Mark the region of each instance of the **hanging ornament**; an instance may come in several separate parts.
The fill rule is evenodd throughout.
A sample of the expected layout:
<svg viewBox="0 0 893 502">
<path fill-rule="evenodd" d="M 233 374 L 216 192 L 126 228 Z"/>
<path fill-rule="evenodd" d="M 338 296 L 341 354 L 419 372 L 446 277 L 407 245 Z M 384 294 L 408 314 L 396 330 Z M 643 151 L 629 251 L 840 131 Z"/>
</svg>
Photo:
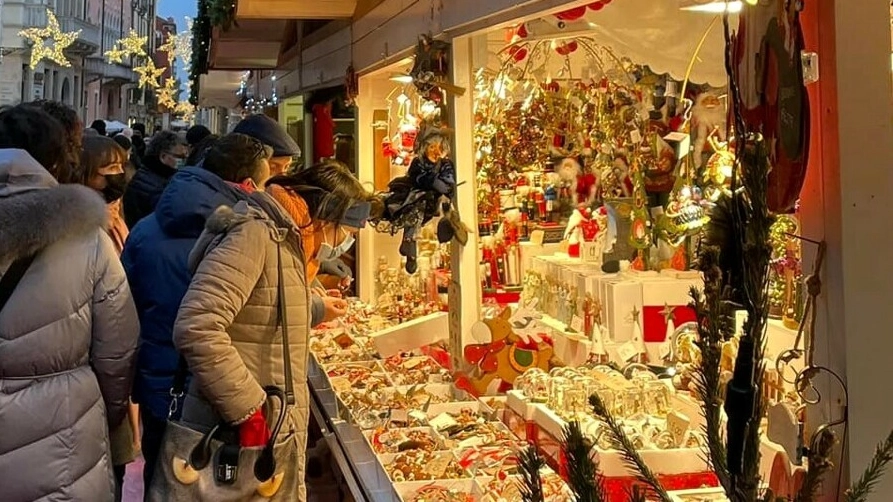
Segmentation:
<svg viewBox="0 0 893 502">
<path fill-rule="evenodd" d="M 584 16 L 586 11 L 586 7 L 582 6 L 565 11 L 555 14 L 555 17 L 561 21 L 575 21 L 580 19 Z"/>
<path fill-rule="evenodd" d="M 109 63 L 122 63 L 124 58 L 132 56 L 135 57 L 146 57 L 145 47 L 148 41 L 148 37 L 140 37 L 136 31 L 131 29 L 127 36 L 115 42 L 114 46 L 109 50 L 104 53 Z"/>
<path fill-rule="evenodd" d="M 19 36 L 32 42 L 30 63 L 30 67 L 33 71 L 41 60 L 47 59 L 63 67 L 72 67 L 63 51 L 72 44 L 80 34 L 81 30 L 66 33 L 61 31 L 57 18 L 51 10 L 47 8 L 47 25 L 43 28 L 30 28 L 19 31 Z"/>
<path fill-rule="evenodd" d="M 176 81 L 172 78 L 170 78 L 165 81 L 163 86 L 156 90 L 158 104 L 170 110 L 175 109 L 178 103 L 176 99 L 178 93 L 176 87 Z"/>
<path fill-rule="evenodd" d="M 140 75 L 139 84 L 141 88 L 151 87 L 154 88 L 158 88 L 159 86 L 158 78 L 164 73 L 165 68 L 156 68 L 154 63 L 150 57 L 145 64 L 146 65 L 136 67 L 132 70 Z"/>
</svg>

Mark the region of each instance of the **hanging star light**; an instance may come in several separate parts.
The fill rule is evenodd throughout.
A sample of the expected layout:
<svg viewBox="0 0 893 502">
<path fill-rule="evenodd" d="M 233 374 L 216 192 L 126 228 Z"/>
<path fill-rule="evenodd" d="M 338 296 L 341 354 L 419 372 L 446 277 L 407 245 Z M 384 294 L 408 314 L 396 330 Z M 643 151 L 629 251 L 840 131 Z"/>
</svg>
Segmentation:
<svg viewBox="0 0 893 502">
<path fill-rule="evenodd" d="M 109 63 L 122 63 L 124 58 L 131 56 L 138 57 L 144 57 L 148 54 L 144 51 L 149 37 L 140 37 L 136 31 L 131 29 L 127 36 L 115 42 L 114 46 L 109 50 L 104 53 Z"/>
<path fill-rule="evenodd" d="M 157 68 L 150 57 L 144 65 L 133 68 L 133 71 L 140 75 L 139 84 L 141 88 L 151 87 L 154 88 L 158 88 L 159 86 L 158 78 L 164 73 L 165 68 Z"/>
<path fill-rule="evenodd" d="M 179 101 L 174 109 L 175 113 L 180 115 L 186 120 L 193 115 L 195 107 L 187 101 Z"/>
<path fill-rule="evenodd" d="M 157 98 L 160 105 L 170 110 L 174 110 L 178 104 L 176 98 L 179 90 L 176 87 L 176 81 L 172 78 L 168 78 L 161 88 L 156 90 Z"/>
<path fill-rule="evenodd" d="M 47 8 L 47 25 L 43 28 L 28 28 L 20 31 L 18 35 L 32 42 L 31 52 L 30 67 L 33 71 L 37 67 L 38 63 L 45 58 L 63 67 L 71 67 L 71 63 L 64 54 L 64 50 L 72 44 L 80 34 L 81 30 L 74 32 L 62 32 L 56 17 L 51 10 Z"/>
</svg>

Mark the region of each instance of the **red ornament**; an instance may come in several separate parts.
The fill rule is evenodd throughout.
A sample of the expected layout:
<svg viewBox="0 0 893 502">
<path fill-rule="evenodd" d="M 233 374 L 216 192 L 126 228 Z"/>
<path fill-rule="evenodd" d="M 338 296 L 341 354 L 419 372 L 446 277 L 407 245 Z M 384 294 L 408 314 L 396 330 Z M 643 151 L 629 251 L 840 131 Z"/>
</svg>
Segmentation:
<svg viewBox="0 0 893 502">
<path fill-rule="evenodd" d="M 567 56 L 572 53 L 576 51 L 579 47 L 577 41 L 571 41 L 566 43 L 562 43 L 555 49 L 558 54 L 563 56 Z"/>
<path fill-rule="evenodd" d="M 518 27 L 516 31 L 516 35 L 522 39 L 527 38 L 529 34 L 526 25 L 526 23 L 521 23 Z"/>
<path fill-rule="evenodd" d="M 562 21 L 575 21 L 581 18 L 585 15 L 586 10 L 586 6 L 571 9 L 555 14 L 556 18 Z"/>
<path fill-rule="evenodd" d="M 519 62 L 524 60 L 528 54 L 528 50 L 526 48 L 517 46 L 511 46 L 508 51 L 510 55 L 514 61 Z"/>
<path fill-rule="evenodd" d="M 594 11 L 599 11 L 604 8 L 606 4 L 601 1 L 597 1 L 586 6 L 590 9 Z"/>
</svg>

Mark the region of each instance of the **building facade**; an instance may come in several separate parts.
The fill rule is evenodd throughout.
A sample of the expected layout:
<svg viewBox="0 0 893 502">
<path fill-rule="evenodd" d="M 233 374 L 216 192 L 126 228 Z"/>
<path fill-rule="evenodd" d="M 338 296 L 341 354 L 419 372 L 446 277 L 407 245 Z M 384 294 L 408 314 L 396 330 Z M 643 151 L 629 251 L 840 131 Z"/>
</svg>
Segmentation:
<svg viewBox="0 0 893 502">
<path fill-rule="evenodd" d="M 0 105 L 9 105 L 36 99 L 54 99 L 76 108 L 86 123 L 98 118 L 125 122 L 145 117 L 144 99 L 142 93 L 134 92 L 136 80 L 131 61 L 120 64 L 108 64 L 103 54 L 132 29 L 149 38 L 150 54 L 154 43 L 155 0 L 0 0 Z M 63 32 L 81 31 L 78 38 L 64 53 L 72 66 L 66 67 L 44 59 L 32 70 L 29 65 L 31 53 L 30 43 L 19 36 L 21 29 L 47 26 L 47 9 L 54 11 Z"/>
</svg>

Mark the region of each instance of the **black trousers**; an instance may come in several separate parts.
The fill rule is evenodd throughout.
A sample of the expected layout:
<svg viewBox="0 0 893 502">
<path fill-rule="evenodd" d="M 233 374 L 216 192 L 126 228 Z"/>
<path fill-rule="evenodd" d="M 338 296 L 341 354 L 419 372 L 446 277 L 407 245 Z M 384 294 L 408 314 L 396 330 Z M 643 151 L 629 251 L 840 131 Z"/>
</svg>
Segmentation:
<svg viewBox="0 0 893 502">
<path fill-rule="evenodd" d="M 113 470 L 115 482 L 115 502 L 121 502 L 123 494 L 123 484 L 126 471 L 126 464 L 124 465 L 113 466 Z"/>
<path fill-rule="evenodd" d="M 145 463 L 143 472 L 144 488 L 144 493 L 148 494 L 162 443 L 167 421 L 163 419 L 158 419 L 141 407 L 140 411 L 142 426 L 142 453 Z"/>
</svg>

